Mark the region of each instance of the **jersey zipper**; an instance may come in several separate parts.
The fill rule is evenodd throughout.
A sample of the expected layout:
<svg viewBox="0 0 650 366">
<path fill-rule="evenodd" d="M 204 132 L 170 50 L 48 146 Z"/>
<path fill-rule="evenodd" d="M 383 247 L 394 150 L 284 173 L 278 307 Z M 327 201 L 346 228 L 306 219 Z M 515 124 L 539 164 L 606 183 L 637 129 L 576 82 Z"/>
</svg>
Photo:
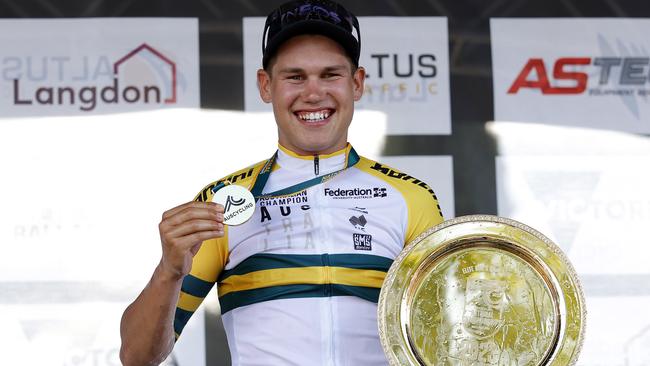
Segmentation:
<svg viewBox="0 0 650 366">
<path fill-rule="evenodd" d="M 319 157 L 318 155 L 314 155 L 314 172 L 315 176 L 318 176 L 319 174 Z"/>
</svg>

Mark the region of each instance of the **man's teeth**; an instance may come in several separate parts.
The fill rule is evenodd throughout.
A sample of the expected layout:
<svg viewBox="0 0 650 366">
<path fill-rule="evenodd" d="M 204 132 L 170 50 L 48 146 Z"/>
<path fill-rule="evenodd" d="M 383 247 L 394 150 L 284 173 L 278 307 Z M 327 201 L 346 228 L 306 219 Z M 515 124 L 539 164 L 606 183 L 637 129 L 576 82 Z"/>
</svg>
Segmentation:
<svg viewBox="0 0 650 366">
<path fill-rule="evenodd" d="M 315 112 L 303 113 L 299 114 L 299 118 L 305 121 L 309 122 L 320 121 L 326 119 L 330 116 L 330 112 L 328 111 L 323 111 L 319 112 Z"/>
</svg>

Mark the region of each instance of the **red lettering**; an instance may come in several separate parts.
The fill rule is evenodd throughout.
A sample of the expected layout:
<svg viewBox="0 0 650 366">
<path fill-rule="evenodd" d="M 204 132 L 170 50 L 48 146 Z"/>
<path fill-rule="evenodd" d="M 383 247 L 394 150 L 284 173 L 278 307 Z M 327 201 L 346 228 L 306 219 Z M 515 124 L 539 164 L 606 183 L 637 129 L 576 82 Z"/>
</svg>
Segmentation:
<svg viewBox="0 0 650 366">
<path fill-rule="evenodd" d="M 588 65 L 592 62 L 590 58 L 559 58 L 554 65 L 553 77 L 558 80 L 574 80 L 576 83 L 575 87 L 554 87 L 542 92 L 545 94 L 579 94 L 585 91 L 587 85 L 588 75 L 583 72 L 567 72 L 563 70 L 566 65 Z"/>
<path fill-rule="evenodd" d="M 576 65 L 588 65 L 592 62 L 590 58 L 560 58 L 555 62 L 553 70 L 553 77 L 557 80 L 574 80 L 577 85 L 569 87 L 555 87 L 551 86 L 543 60 L 538 58 L 533 58 L 528 61 L 511 86 L 508 90 L 507 94 L 516 94 L 520 88 L 536 88 L 541 90 L 542 94 L 579 94 L 585 91 L 587 86 L 588 77 L 587 73 L 581 72 L 569 72 L 565 71 L 565 66 Z M 529 79 L 530 74 L 534 71 L 538 79 Z"/>
<path fill-rule="evenodd" d="M 535 58 L 536 59 L 530 59 L 519 74 L 507 93 L 510 94 L 514 94 L 518 92 L 520 88 L 524 87 L 529 88 L 538 88 L 543 91 L 551 87 L 550 86 L 543 60 Z M 537 80 L 528 80 L 528 75 L 534 70 L 537 75 Z"/>
</svg>

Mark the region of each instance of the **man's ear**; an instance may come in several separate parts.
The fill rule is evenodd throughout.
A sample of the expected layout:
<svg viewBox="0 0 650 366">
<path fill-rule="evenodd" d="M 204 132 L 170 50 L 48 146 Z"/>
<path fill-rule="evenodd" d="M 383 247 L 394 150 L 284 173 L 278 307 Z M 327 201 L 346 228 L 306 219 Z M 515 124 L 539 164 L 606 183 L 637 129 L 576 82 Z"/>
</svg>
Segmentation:
<svg viewBox="0 0 650 366">
<path fill-rule="evenodd" d="M 263 69 L 259 69 L 257 72 L 257 82 L 260 95 L 261 99 L 266 103 L 270 103 L 272 101 L 271 94 L 271 76 Z"/>
<path fill-rule="evenodd" d="M 363 95 L 365 82 L 366 73 L 364 67 L 358 67 L 355 71 L 353 75 L 353 84 L 354 89 L 353 93 L 355 101 L 359 101 Z"/>
</svg>

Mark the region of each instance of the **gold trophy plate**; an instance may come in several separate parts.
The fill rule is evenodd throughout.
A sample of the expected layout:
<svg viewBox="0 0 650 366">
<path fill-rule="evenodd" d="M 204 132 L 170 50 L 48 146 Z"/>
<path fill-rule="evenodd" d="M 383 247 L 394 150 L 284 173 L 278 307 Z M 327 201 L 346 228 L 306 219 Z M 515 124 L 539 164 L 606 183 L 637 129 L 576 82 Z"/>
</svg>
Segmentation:
<svg viewBox="0 0 650 366">
<path fill-rule="evenodd" d="M 574 365 L 584 341 L 586 311 L 583 292 L 574 269 L 559 247 L 534 229 L 510 219 L 485 215 L 472 215 L 449 220 L 428 230 L 406 246 L 390 268 L 381 290 L 378 307 L 379 332 L 382 345 L 391 366 L 423 365 L 478 366 L 497 366 Z"/>
</svg>

